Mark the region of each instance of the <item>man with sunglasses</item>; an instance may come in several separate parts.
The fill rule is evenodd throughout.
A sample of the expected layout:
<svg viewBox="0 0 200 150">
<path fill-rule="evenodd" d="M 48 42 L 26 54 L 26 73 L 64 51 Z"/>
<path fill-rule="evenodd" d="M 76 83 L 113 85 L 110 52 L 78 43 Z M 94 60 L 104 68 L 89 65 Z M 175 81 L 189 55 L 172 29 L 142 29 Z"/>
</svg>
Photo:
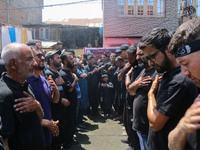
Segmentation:
<svg viewBox="0 0 200 150">
<path fill-rule="evenodd" d="M 194 19 L 189 21 L 181 25 L 176 32 L 173 37 L 169 45 L 170 51 L 171 53 L 175 55 L 177 63 L 181 66 L 182 73 L 185 77 L 186 76 L 196 83 L 197 86 L 200 87 L 200 74 L 199 70 L 200 64 L 200 18 L 196 18 Z M 199 126 L 200 118 L 200 108 L 199 110 L 200 104 L 200 97 L 198 96 L 195 101 L 192 105 L 186 112 L 184 116 L 179 122 L 175 129 L 170 132 L 169 137 L 169 148 L 172 150 L 184 150 L 182 149 L 191 150 L 199 150 L 200 148 L 200 124 Z"/>
<path fill-rule="evenodd" d="M 180 66 L 177 65 L 174 55 L 169 52 L 168 45 L 171 39 L 172 35 L 167 29 L 163 28 L 154 28 L 142 38 L 139 44 L 139 48 L 143 50 L 144 54 L 144 57 L 149 63 L 152 66 L 156 69 L 158 73 L 163 73 L 163 77 L 156 76 L 148 93 L 148 102 L 147 115 L 149 120 L 149 124 L 150 128 L 149 129 L 148 142 L 147 146 L 149 150 L 168 150 L 168 135 L 171 130 L 176 126 L 178 122 L 193 102 L 197 94 L 197 89 L 194 83 L 193 83 L 187 78 L 182 75 L 181 72 Z"/>
<path fill-rule="evenodd" d="M 48 82 L 41 74 L 41 72 L 44 68 L 45 59 L 44 56 L 40 50 L 38 50 L 36 46 L 30 46 L 31 49 L 33 53 L 35 61 L 36 61 L 37 65 L 34 66 L 34 71 L 33 69 L 34 74 L 35 75 L 27 79 L 27 81 L 31 86 L 33 90 L 33 92 L 36 98 L 41 104 L 42 107 L 44 111 L 44 116 L 41 123 L 43 127 L 43 129 L 46 145 L 46 150 L 50 150 L 51 149 L 52 139 L 52 135 L 54 136 L 58 136 L 59 134 L 59 129 L 57 125 L 58 123 L 58 121 L 52 121 L 51 102 L 56 103 L 60 102 L 59 101 L 59 97 L 60 95 L 57 87 L 55 83 L 52 78 L 52 76 L 48 78 Z"/>
</svg>

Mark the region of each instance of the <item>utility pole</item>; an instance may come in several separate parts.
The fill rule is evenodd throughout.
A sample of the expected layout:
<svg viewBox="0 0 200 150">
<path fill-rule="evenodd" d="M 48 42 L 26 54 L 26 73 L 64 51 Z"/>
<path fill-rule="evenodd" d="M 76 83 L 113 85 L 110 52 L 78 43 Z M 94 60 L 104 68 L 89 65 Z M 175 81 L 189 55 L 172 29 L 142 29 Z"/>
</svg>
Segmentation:
<svg viewBox="0 0 200 150">
<path fill-rule="evenodd" d="M 7 13 L 7 23 L 10 24 L 10 15 L 9 4 L 9 0 L 7 0 L 7 10 L 8 8 Z"/>
</svg>

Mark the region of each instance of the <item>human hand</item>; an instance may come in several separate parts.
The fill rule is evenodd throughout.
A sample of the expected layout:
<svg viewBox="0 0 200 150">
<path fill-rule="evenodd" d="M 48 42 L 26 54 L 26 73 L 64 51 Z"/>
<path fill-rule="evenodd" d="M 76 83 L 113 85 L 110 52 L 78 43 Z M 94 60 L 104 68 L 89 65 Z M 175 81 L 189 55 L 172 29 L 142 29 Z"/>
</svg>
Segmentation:
<svg viewBox="0 0 200 150">
<path fill-rule="evenodd" d="M 70 105 L 70 101 L 68 99 L 62 98 L 61 102 L 63 106 L 64 105 L 66 107 Z"/>
<path fill-rule="evenodd" d="M 178 125 L 178 129 L 179 128 L 181 132 L 190 133 L 194 132 L 195 130 L 200 129 L 200 99 L 198 96 L 195 101 L 186 112 L 184 116 L 180 121 Z"/>
<path fill-rule="evenodd" d="M 15 99 L 15 102 L 18 103 L 13 106 L 17 112 L 18 111 L 20 113 L 24 113 L 37 111 L 38 109 L 42 109 L 40 103 L 31 96 L 31 95 L 24 91 L 23 94 L 26 96 L 21 98 Z"/>
<path fill-rule="evenodd" d="M 109 87 L 108 83 L 104 83 L 104 87 Z"/>
<path fill-rule="evenodd" d="M 127 69 L 132 66 L 131 65 L 129 62 L 127 62 L 124 67 L 126 69 Z"/>
<path fill-rule="evenodd" d="M 51 86 L 51 87 L 54 92 L 58 92 L 58 88 L 56 84 L 52 78 L 51 74 L 48 78 L 48 82 Z"/>
<path fill-rule="evenodd" d="M 79 78 L 75 75 L 77 74 L 72 73 L 74 74 L 72 74 L 76 82 L 79 82 Z"/>
<path fill-rule="evenodd" d="M 49 121 L 49 119 L 46 127 L 48 128 L 48 129 L 53 135 L 55 137 L 59 135 L 59 129 L 57 125 L 59 122 L 60 121 Z"/>
<path fill-rule="evenodd" d="M 79 76 L 84 79 L 85 78 L 87 77 L 87 74 L 83 73 Z"/>
<path fill-rule="evenodd" d="M 127 74 L 130 74 L 128 75 L 132 74 L 132 73 L 134 69 L 132 66 L 130 70 L 129 70 Z"/>
<path fill-rule="evenodd" d="M 149 92 L 150 93 L 156 94 L 156 93 L 158 89 L 158 87 L 162 79 L 162 76 L 159 77 L 159 75 L 156 75 L 155 79 L 152 84 L 150 89 Z"/>
<path fill-rule="evenodd" d="M 64 84 L 64 80 L 60 77 L 59 77 L 55 79 L 55 81 L 57 84 L 58 85 L 63 85 Z"/>
</svg>

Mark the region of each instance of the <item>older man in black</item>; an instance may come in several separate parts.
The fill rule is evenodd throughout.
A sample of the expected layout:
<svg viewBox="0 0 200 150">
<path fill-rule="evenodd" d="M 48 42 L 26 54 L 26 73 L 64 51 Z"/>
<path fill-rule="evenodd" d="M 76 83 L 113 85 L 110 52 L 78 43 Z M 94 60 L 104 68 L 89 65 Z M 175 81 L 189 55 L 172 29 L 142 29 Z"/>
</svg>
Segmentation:
<svg viewBox="0 0 200 150">
<path fill-rule="evenodd" d="M 7 73 L 3 75 L 0 81 L 0 88 L 1 86 L 0 95 L 0 113 L 2 120 L 2 131 L 1 131 L 6 149 L 15 150 L 45 150 L 45 146 L 43 133 L 40 121 L 43 117 L 43 111 L 38 101 L 34 99 L 34 96 L 29 86 L 25 80 L 29 77 L 33 75 L 33 66 L 35 65 L 35 61 L 29 47 L 23 44 L 13 43 L 15 44 L 10 44 L 6 46 L 3 50 L 2 55 L 1 55 L 6 67 Z"/>
</svg>

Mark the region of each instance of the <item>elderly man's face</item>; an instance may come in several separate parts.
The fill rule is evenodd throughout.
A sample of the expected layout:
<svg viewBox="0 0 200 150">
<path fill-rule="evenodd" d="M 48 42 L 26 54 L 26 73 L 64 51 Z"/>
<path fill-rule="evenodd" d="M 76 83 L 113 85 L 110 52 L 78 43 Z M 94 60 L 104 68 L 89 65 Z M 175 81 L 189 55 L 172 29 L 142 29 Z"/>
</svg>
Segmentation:
<svg viewBox="0 0 200 150">
<path fill-rule="evenodd" d="M 200 68 L 199 70 L 200 66 L 200 52 L 198 51 L 199 52 L 192 53 L 188 55 L 181 57 L 176 58 L 177 63 L 181 66 L 182 73 L 184 76 L 188 76 L 193 82 L 195 82 L 198 87 L 200 87 Z"/>
<path fill-rule="evenodd" d="M 24 45 L 23 49 L 24 50 L 20 53 L 18 61 L 18 73 L 21 78 L 26 79 L 32 76 L 33 76 L 33 70 L 34 68 L 37 64 L 33 56 L 33 54 L 31 50 L 28 46 L 26 48 Z"/>
</svg>

